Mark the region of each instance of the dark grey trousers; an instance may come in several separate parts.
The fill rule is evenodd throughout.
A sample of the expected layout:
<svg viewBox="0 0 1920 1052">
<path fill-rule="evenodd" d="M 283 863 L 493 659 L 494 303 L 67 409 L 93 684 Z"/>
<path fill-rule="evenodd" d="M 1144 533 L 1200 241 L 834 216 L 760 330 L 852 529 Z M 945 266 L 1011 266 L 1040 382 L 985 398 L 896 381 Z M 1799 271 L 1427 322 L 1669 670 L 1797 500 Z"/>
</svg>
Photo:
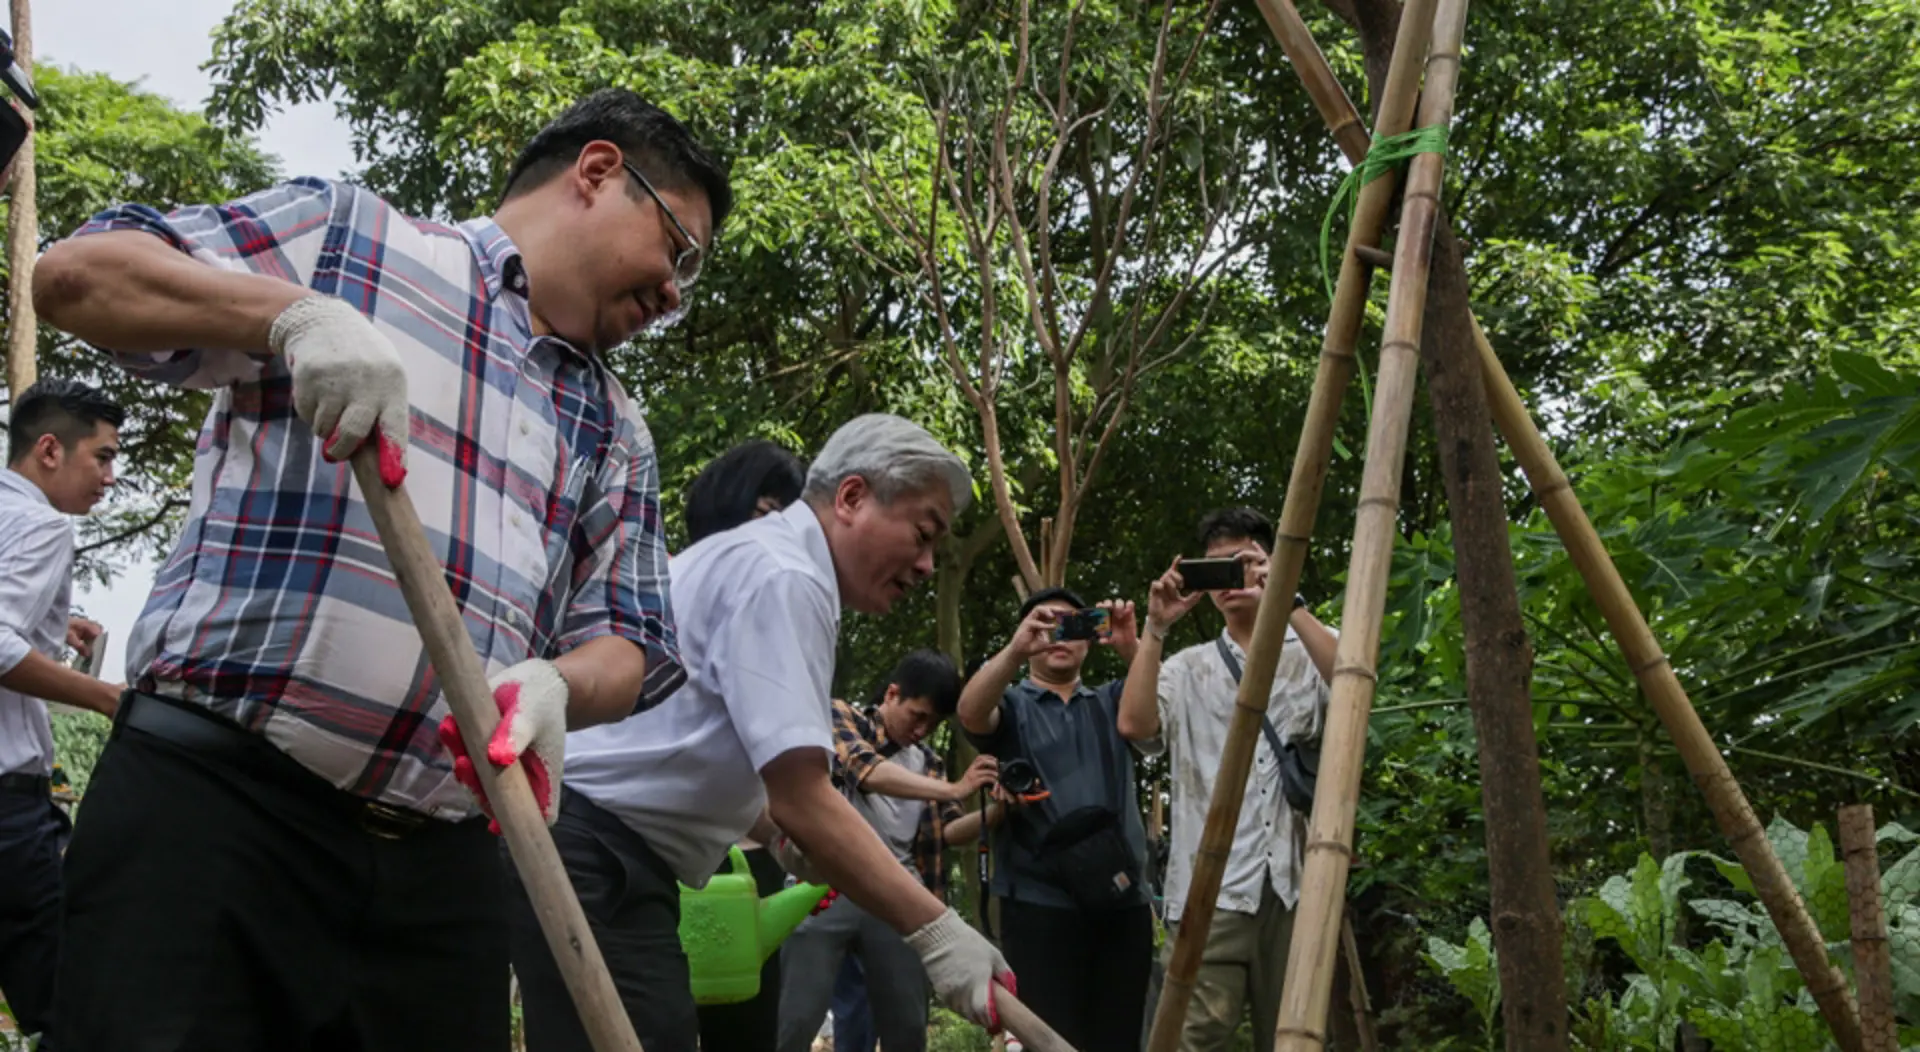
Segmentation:
<svg viewBox="0 0 1920 1052">
<path fill-rule="evenodd" d="M 875 1033 L 884 1052 L 924 1052 L 927 1043 L 928 989 L 923 963 L 900 935 L 843 896 L 824 912 L 803 922 L 781 949 L 781 986 L 778 1052 L 808 1052 L 829 1007 L 845 955 L 857 954 L 864 970 Z"/>
</svg>

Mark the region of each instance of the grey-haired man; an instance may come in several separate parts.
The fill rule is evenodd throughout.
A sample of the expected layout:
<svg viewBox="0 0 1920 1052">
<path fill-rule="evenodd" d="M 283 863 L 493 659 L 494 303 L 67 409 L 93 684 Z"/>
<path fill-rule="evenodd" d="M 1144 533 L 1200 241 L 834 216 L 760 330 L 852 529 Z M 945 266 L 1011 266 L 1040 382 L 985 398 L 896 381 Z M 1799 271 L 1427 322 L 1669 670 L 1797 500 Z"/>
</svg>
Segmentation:
<svg viewBox="0 0 1920 1052">
<path fill-rule="evenodd" d="M 703 887 L 734 841 L 746 835 L 770 844 L 795 875 L 829 884 L 904 936 L 922 958 L 933 991 L 973 1021 L 996 1027 L 992 985 L 1014 986 L 1006 961 L 903 867 L 831 781 L 831 688 L 840 609 L 879 614 L 934 571 L 934 549 L 970 496 L 971 480 L 962 462 L 921 428 L 897 416 L 859 416 L 836 432 L 813 462 L 800 503 L 695 544 L 673 560 L 671 585 L 688 680 L 660 707 L 620 722 L 569 734 L 561 811 L 552 833 L 642 1044 L 651 1052 L 693 1052 L 698 1034 L 686 959 L 678 941 L 678 882 Z M 522 988 L 530 1052 L 590 1048 L 523 892 L 514 905 L 513 955 Z"/>
</svg>

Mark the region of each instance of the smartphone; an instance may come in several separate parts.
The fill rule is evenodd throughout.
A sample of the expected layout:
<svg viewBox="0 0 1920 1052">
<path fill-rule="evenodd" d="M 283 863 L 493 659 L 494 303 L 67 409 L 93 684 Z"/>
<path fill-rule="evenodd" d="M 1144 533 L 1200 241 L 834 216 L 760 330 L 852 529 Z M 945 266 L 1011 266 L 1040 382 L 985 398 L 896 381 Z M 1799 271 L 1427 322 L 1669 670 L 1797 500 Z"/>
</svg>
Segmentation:
<svg viewBox="0 0 1920 1052">
<path fill-rule="evenodd" d="M 1108 611 L 1100 608 L 1085 608 L 1060 615 L 1056 622 L 1052 638 L 1058 641 L 1096 640 L 1107 630 Z"/>
<path fill-rule="evenodd" d="M 1245 572 L 1246 564 L 1237 558 L 1181 559 L 1177 565 L 1187 592 L 1231 590 L 1244 588 L 1246 583 Z"/>
</svg>

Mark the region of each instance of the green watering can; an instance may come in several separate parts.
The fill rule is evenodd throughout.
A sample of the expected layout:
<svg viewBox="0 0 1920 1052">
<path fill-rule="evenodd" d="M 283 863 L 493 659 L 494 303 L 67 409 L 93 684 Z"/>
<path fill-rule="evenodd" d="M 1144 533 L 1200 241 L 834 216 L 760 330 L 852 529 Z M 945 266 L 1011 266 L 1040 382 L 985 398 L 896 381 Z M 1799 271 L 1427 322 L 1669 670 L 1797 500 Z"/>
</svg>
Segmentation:
<svg viewBox="0 0 1920 1052">
<path fill-rule="evenodd" d="M 761 899 L 744 853 L 737 846 L 729 849 L 730 870 L 714 876 L 700 891 L 680 884 L 681 915 L 678 933 L 689 962 L 692 992 L 697 1005 L 735 1004 L 753 999 L 759 992 L 761 967 L 789 934 L 805 920 L 830 890 L 825 886 L 803 883 Z"/>
</svg>

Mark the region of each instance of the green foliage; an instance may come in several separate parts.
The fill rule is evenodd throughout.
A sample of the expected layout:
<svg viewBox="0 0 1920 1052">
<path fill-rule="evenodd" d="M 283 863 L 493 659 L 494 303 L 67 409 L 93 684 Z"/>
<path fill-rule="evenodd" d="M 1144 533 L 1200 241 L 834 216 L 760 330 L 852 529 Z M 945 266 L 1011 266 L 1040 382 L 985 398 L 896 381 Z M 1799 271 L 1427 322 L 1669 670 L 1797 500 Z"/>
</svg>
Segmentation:
<svg viewBox="0 0 1920 1052">
<path fill-rule="evenodd" d="M 50 713 L 50 720 L 54 743 L 54 755 L 66 776 L 73 792 L 78 796 L 84 796 L 92 772 L 107 741 L 112 723 L 100 714 L 84 712 Z"/>
<path fill-rule="evenodd" d="M 1489 1050 L 1495 1048 L 1496 1021 L 1498 1017 L 1501 994 L 1496 955 L 1490 932 L 1481 918 L 1475 917 L 1469 926 L 1466 942 L 1458 947 L 1436 937 L 1429 937 L 1423 959 L 1474 1006 L 1487 1037 Z"/>
</svg>

